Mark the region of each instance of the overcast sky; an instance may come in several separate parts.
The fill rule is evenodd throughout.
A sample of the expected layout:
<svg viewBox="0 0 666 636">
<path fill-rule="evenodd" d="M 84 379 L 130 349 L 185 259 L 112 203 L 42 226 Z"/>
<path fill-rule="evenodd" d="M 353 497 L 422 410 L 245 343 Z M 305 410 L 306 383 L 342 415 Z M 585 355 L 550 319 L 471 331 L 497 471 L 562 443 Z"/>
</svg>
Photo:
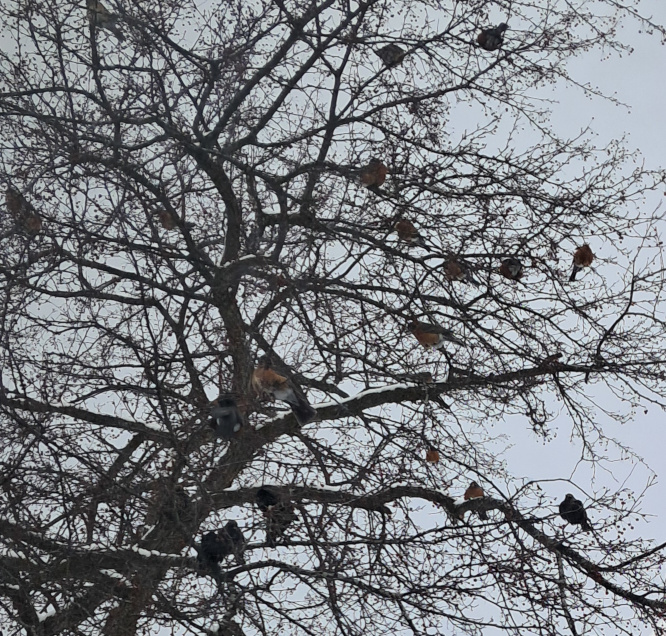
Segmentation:
<svg viewBox="0 0 666 636">
<path fill-rule="evenodd" d="M 557 91 L 558 104 L 553 107 L 552 126 L 563 134 L 573 134 L 588 125 L 599 135 L 599 146 L 626 134 L 628 147 L 639 149 L 648 168 L 666 167 L 665 145 L 666 129 L 663 124 L 664 92 L 663 72 L 666 67 L 666 49 L 658 35 L 640 34 L 634 25 L 626 25 L 623 38 L 634 43 L 634 52 L 621 58 L 617 56 L 602 60 L 598 51 L 571 62 L 571 70 L 580 81 L 590 81 L 606 94 L 613 94 L 630 108 L 623 107 L 598 99 L 589 100 L 573 89 Z M 628 486 L 640 492 L 650 475 L 648 470 L 628 460 L 619 461 L 611 466 L 609 471 L 599 471 L 593 476 L 586 465 L 578 465 L 580 443 L 570 440 L 571 424 L 564 416 L 554 427 L 559 431 L 556 439 L 545 444 L 528 430 L 524 421 L 507 422 L 507 431 L 515 447 L 506 455 L 512 472 L 536 479 L 572 478 L 582 486 L 593 482 L 592 492 L 605 484 L 615 487 L 626 480 Z M 652 406 L 646 414 L 639 409 L 631 423 L 621 426 L 600 414 L 598 422 L 607 434 L 634 449 L 656 473 L 659 484 L 649 490 L 644 500 L 643 510 L 655 516 L 648 524 L 637 524 L 635 533 L 660 542 L 666 541 L 666 512 L 663 501 L 663 485 L 666 480 L 666 461 L 663 454 L 666 443 L 665 414 Z M 666 24 L 666 2 L 662 0 L 644 0 L 640 6 L 642 13 L 654 16 L 656 22 Z M 547 492 L 557 500 L 572 488 L 564 483 L 545 484 Z M 666 205 L 663 191 L 647 197 L 646 205 L 651 209 Z M 661 227 L 661 235 L 666 235 L 666 222 Z M 590 390 L 605 398 L 598 390 L 591 386 Z"/>
</svg>

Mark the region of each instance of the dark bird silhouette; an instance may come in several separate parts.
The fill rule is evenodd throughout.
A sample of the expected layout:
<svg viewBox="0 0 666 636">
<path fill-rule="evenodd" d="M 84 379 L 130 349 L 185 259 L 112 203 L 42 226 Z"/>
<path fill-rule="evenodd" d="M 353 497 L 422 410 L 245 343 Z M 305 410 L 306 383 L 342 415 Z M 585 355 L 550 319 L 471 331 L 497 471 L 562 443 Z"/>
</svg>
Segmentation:
<svg viewBox="0 0 666 636">
<path fill-rule="evenodd" d="M 387 67 L 394 67 L 402 63 L 407 52 L 397 45 L 392 43 L 390 43 L 379 49 L 375 50 L 376 56 L 377 54 Z"/>
<path fill-rule="evenodd" d="M 362 185 L 374 192 L 379 192 L 379 186 L 384 184 L 388 171 L 387 167 L 379 158 L 372 158 L 366 166 L 360 169 L 359 174 L 359 178 Z"/>
<path fill-rule="evenodd" d="M 245 564 L 244 553 L 246 542 L 241 530 L 235 520 L 231 520 L 225 524 L 223 528 L 203 534 L 201 543 L 198 553 L 198 559 L 201 566 L 213 570 L 214 572 L 218 570 L 217 565 L 227 556 L 233 554 L 238 565 Z"/>
<path fill-rule="evenodd" d="M 506 278 L 512 280 L 519 280 L 523 274 L 523 266 L 520 260 L 514 257 L 510 257 L 503 260 L 499 268 L 499 272 Z"/>
<path fill-rule="evenodd" d="M 42 220 L 32 204 L 25 198 L 23 194 L 11 186 L 8 186 L 5 195 L 6 208 L 9 215 L 21 226 L 23 230 L 29 234 L 36 234 L 40 232 L 42 228 Z"/>
<path fill-rule="evenodd" d="M 472 499 L 483 498 L 485 494 L 482 488 L 476 481 L 472 481 L 470 485 L 466 490 L 464 494 L 464 500 L 466 501 Z M 479 518 L 483 520 L 489 519 L 485 510 L 477 510 Z"/>
<path fill-rule="evenodd" d="M 266 541 L 270 547 L 275 547 L 278 539 L 284 537 L 287 529 L 291 523 L 297 519 L 294 509 L 293 503 L 284 501 L 280 498 L 272 491 L 262 486 L 257 492 L 255 500 L 258 507 L 266 520 Z"/>
<path fill-rule="evenodd" d="M 494 51 L 502 47 L 504 34 L 508 27 L 507 23 L 502 23 L 495 27 L 484 29 L 478 34 L 477 39 L 478 44 L 486 51 Z"/>
<path fill-rule="evenodd" d="M 117 25 L 119 21 L 119 17 L 115 14 L 111 12 L 98 0 L 87 0 L 88 19 L 93 27 L 97 26 L 111 31 L 120 42 L 124 41 L 125 37 Z"/>
<path fill-rule="evenodd" d="M 585 244 L 576 249 L 573 256 L 573 269 L 569 279 L 569 281 L 574 281 L 578 273 L 584 268 L 590 266 L 594 259 L 594 255 L 589 245 Z"/>
<path fill-rule="evenodd" d="M 580 525 L 583 531 L 587 532 L 593 530 L 589 522 L 586 511 L 581 501 L 576 499 L 573 494 L 569 493 L 559 505 L 559 514 L 568 523 L 576 525 Z"/>
<path fill-rule="evenodd" d="M 417 245 L 422 247 L 426 247 L 425 241 L 411 221 L 404 219 L 399 219 L 394 224 L 394 228 L 400 240 L 401 240 L 411 245 Z"/>
<path fill-rule="evenodd" d="M 210 411 L 210 417 L 209 424 L 217 436 L 229 441 L 234 434 L 240 430 L 243 425 L 243 419 L 239 411 L 235 400 L 230 393 L 222 393 L 216 400 L 212 402 L 212 407 Z"/>
<path fill-rule="evenodd" d="M 270 395 L 279 400 L 286 402 L 290 407 L 296 418 L 301 426 L 310 422 L 316 417 L 316 411 L 309 403 L 299 388 L 289 379 L 279 374 L 273 370 L 271 361 L 268 356 L 261 356 L 252 376 L 252 384 L 258 395 Z"/>
<path fill-rule="evenodd" d="M 436 350 L 442 348 L 446 342 L 452 342 L 460 345 L 464 345 L 463 341 L 456 337 L 452 331 L 442 326 L 414 320 L 408 323 L 407 328 L 416 338 L 423 347 Z"/>
</svg>

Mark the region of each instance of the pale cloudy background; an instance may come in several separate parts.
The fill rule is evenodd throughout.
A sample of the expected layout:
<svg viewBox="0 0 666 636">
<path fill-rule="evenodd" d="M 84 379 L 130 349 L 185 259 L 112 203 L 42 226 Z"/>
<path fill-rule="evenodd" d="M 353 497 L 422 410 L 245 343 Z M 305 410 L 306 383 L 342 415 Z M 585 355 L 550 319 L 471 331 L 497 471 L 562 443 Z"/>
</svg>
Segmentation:
<svg viewBox="0 0 666 636">
<path fill-rule="evenodd" d="M 630 55 L 605 57 L 598 50 L 571 62 L 570 67 L 575 78 L 598 87 L 603 94 L 612 95 L 628 106 L 620 106 L 599 98 L 589 99 L 573 88 L 561 88 L 543 92 L 560 102 L 553 106 L 552 126 L 563 135 L 574 135 L 582 128 L 589 126 L 596 134 L 600 146 L 626 135 L 628 148 L 639 150 L 648 168 L 666 167 L 664 113 L 666 50 L 658 34 L 650 35 L 639 32 L 635 24 L 626 24 L 620 37 L 634 44 L 634 51 Z M 600 413 L 597 422 L 603 426 L 605 433 L 632 448 L 655 472 L 660 483 L 646 493 L 643 509 L 655 515 L 651 523 L 639 527 L 643 536 L 666 542 L 666 515 L 663 486 L 666 476 L 665 446 L 666 440 L 665 413 L 654 407 L 649 407 L 646 415 L 641 408 L 627 425 L 619 425 Z M 572 478 L 582 486 L 592 477 L 588 467 L 578 464 L 580 443 L 570 440 L 571 423 L 565 417 L 554 427 L 559 431 L 555 440 L 545 444 L 527 429 L 524 422 L 507 422 L 507 431 L 515 446 L 507 456 L 513 471 L 537 479 Z M 595 473 L 596 483 L 623 482 L 629 477 L 628 485 L 639 491 L 649 477 L 649 471 L 627 459 L 613 463 L 612 474 Z M 642 14 L 654 16 L 654 22 L 666 24 L 666 0 L 646 0 L 638 5 Z M 645 204 L 649 209 L 666 208 L 664 191 L 649 195 Z M 566 484 L 553 483 L 547 491 L 557 498 L 572 489 Z M 590 385 L 591 394 L 598 395 L 601 402 L 608 399 L 596 386 Z M 660 228 L 662 236 L 666 236 L 666 220 Z"/>
</svg>

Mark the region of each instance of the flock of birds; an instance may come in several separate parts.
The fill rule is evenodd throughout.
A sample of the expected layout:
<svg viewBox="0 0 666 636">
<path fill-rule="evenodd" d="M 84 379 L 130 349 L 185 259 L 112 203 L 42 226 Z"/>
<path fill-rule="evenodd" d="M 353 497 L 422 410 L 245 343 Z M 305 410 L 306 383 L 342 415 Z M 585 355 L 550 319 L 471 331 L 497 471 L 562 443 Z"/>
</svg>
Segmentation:
<svg viewBox="0 0 666 636">
<path fill-rule="evenodd" d="M 309 403 L 302 390 L 290 379 L 274 370 L 269 356 L 262 356 L 252 374 L 252 385 L 258 396 L 269 396 L 288 404 L 300 425 L 304 425 L 316 418 L 316 411 Z M 198 549 L 198 560 L 202 568 L 219 573 L 219 564 L 226 556 L 233 555 L 239 565 L 244 564 L 245 538 L 236 521 L 230 520 L 221 529 L 204 533 Z M 257 491 L 255 501 L 266 522 L 266 543 L 273 548 L 297 518 L 293 503 L 285 500 L 265 485 Z M 243 419 L 232 393 L 223 393 L 212 403 L 209 423 L 218 437 L 229 441 L 243 426 Z M 23 194 L 10 185 L 6 190 L 5 200 L 8 213 L 27 234 L 34 235 L 42 230 L 42 217 Z M 436 324 L 413 320 L 406 327 L 423 347 L 435 350 L 441 348 L 447 342 L 464 344 L 451 330 Z M 88 15 L 91 25 L 110 30 L 120 42 L 125 39 L 119 25 L 120 19 L 97 0 L 87 0 Z M 591 527 L 583 503 L 568 493 L 559 506 L 559 514 L 568 523 L 581 526 L 583 531 L 590 531 Z M 378 192 L 390 170 L 379 158 L 373 158 L 359 171 L 360 183 L 373 192 Z M 486 51 L 496 51 L 502 46 L 507 24 L 502 23 L 495 27 L 484 29 L 477 36 L 477 44 Z M 393 226 L 400 240 L 411 245 L 428 246 L 411 220 L 397 217 Z M 375 52 L 388 68 L 401 64 L 408 52 L 395 44 L 388 44 Z M 464 281 L 478 285 L 467 268 L 459 261 L 451 259 L 443 266 L 448 280 Z M 571 282 L 583 268 L 590 266 L 594 257 L 589 245 L 585 244 L 574 250 Z M 498 269 L 500 274 L 510 280 L 518 281 L 523 274 L 523 263 L 515 256 L 503 259 Z M 484 491 L 477 482 L 473 481 L 464 493 L 464 501 L 484 498 Z M 167 230 L 176 228 L 176 222 L 167 213 L 159 213 L 158 218 Z M 426 450 L 426 462 L 439 463 L 439 453 L 433 445 Z M 488 519 L 486 510 L 480 509 L 476 512 L 481 519 Z"/>
<path fill-rule="evenodd" d="M 300 425 L 304 425 L 314 420 L 317 412 L 310 404 L 299 386 L 291 379 L 273 370 L 270 356 L 262 356 L 252 374 L 252 386 L 258 396 L 269 396 L 288 404 Z M 236 521 L 230 520 L 223 528 L 205 533 L 198 548 L 198 559 L 201 566 L 217 576 L 219 572 L 219 564 L 225 557 L 233 554 L 239 566 L 244 563 L 245 539 Z M 269 546 L 275 547 L 279 538 L 284 537 L 287 529 L 297 518 L 293 503 L 280 497 L 268 487 L 262 486 L 257 493 L 254 501 L 266 520 L 266 541 Z M 229 441 L 244 426 L 244 420 L 232 393 L 223 393 L 211 404 L 209 424 L 216 436 Z M 568 523 L 581 526 L 583 531 L 590 531 L 591 527 L 583 503 L 571 494 L 567 494 L 559 506 L 559 514 Z M 464 500 L 483 499 L 485 495 L 483 488 L 473 480 L 464 493 Z M 427 339 L 428 347 L 437 338 L 451 334 L 421 332 L 420 323 L 411 323 L 418 340 Z M 437 464 L 440 460 L 439 452 L 432 444 L 426 450 L 426 461 Z M 480 507 L 476 512 L 483 521 L 488 519 L 487 512 Z M 459 519 L 465 517 L 461 512 Z"/>
<path fill-rule="evenodd" d="M 287 403 L 301 426 L 314 420 L 317 412 L 309 403 L 302 390 L 293 380 L 275 371 L 270 356 L 262 356 L 252 374 L 252 387 L 258 396 L 268 396 Z M 204 533 L 198 549 L 198 559 L 201 567 L 217 576 L 219 572 L 219 563 L 228 555 L 234 555 L 238 564 L 244 563 L 243 553 L 246 542 L 237 522 L 232 520 L 221 529 Z M 275 546 L 277 541 L 297 518 L 292 502 L 283 500 L 267 487 L 261 487 L 256 496 L 256 504 L 266 520 L 266 541 L 269 546 Z M 229 440 L 243 427 L 243 418 L 232 393 L 223 393 L 212 403 L 209 423 L 218 438 Z M 42 230 L 41 216 L 23 194 L 9 185 L 5 195 L 7 212 L 26 233 L 34 235 Z M 408 330 L 424 348 L 438 350 L 448 342 L 465 345 L 451 330 L 439 325 L 412 319 L 407 325 Z M 569 523 L 579 525 L 587 532 L 591 529 L 583 503 L 568 493 L 559 506 L 560 516 Z M 379 159 L 373 159 L 360 173 L 360 182 L 371 190 L 384 184 L 388 169 Z M 425 242 L 411 221 L 400 217 L 393 226 L 401 240 L 412 245 L 424 246 Z M 591 264 L 594 256 L 588 244 L 575 249 L 573 260 L 573 270 L 569 280 L 574 280 L 578 272 Z M 522 276 L 522 264 L 516 257 L 509 257 L 500 264 L 499 272 L 508 279 L 517 280 Z M 470 280 L 469 274 L 457 260 L 450 260 L 444 268 L 450 280 Z M 480 485 L 473 481 L 464 493 L 464 500 L 484 498 L 484 492 Z M 426 461 L 435 463 L 439 462 L 439 452 L 431 445 L 426 451 Z M 487 520 L 486 510 L 480 509 L 476 512 L 482 520 Z M 166 229 L 173 229 L 173 225 L 162 223 Z"/>
</svg>

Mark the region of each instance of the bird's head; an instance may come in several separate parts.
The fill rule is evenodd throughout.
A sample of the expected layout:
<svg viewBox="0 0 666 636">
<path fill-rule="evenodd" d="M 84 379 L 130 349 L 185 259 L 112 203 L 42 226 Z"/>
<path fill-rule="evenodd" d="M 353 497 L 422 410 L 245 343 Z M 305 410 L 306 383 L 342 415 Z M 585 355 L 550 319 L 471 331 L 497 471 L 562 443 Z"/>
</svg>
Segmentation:
<svg viewBox="0 0 666 636">
<path fill-rule="evenodd" d="M 497 28 L 498 30 L 498 31 L 502 32 L 502 33 L 508 29 L 508 24 L 506 23 L 500 23 Z"/>
<path fill-rule="evenodd" d="M 221 393 L 215 402 L 220 406 L 231 406 L 235 405 L 235 399 L 231 393 Z"/>
<path fill-rule="evenodd" d="M 263 355 L 258 359 L 257 366 L 261 368 L 268 369 L 272 367 L 272 363 L 271 359 L 269 355 Z"/>
<path fill-rule="evenodd" d="M 472 481 L 470 484 L 469 488 L 478 488 L 480 487 L 478 483 L 476 481 Z"/>
</svg>

